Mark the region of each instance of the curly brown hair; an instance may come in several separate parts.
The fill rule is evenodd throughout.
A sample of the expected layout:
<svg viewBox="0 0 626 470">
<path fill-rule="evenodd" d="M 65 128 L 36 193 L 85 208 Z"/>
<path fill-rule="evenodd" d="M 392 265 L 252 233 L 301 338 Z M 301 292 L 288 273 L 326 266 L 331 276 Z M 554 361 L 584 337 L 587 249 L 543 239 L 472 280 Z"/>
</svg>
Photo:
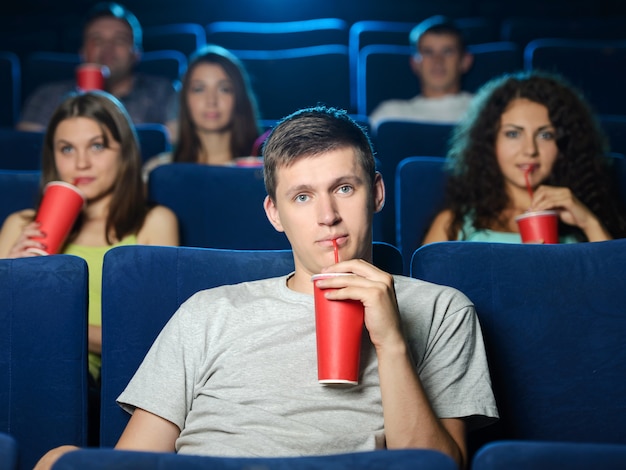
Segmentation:
<svg viewBox="0 0 626 470">
<path fill-rule="evenodd" d="M 454 214 L 447 234 L 449 239 L 466 238 L 462 228 L 467 218 L 471 219 L 475 230 L 482 230 L 505 224 L 503 213 L 510 201 L 505 189 L 505 182 L 496 158 L 495 145 L 502 115 L 512 100 L 522 98 L 544 105 L 548 111 L 549 118 L 556 131 L 557 158 L 552 171 L 545 184 L 566 187 L 595 214 L 614 238 L 626 238 L 626 217 L 610 170 L 613 159 L 609 156 L 607 140 L 590 106 L 582 95 L 563 78 L 554 74 L 538 71 L 532 71 L 498 77 L 485 84 L 477 93 L 465 119 L 456 126 L 453 132 L 446 167 L 449 173 L 444 206 Z M 578 227 L 561 224 L 559 234 L 572 235 L 582 242 L 586 239 Z"/>
</svg>

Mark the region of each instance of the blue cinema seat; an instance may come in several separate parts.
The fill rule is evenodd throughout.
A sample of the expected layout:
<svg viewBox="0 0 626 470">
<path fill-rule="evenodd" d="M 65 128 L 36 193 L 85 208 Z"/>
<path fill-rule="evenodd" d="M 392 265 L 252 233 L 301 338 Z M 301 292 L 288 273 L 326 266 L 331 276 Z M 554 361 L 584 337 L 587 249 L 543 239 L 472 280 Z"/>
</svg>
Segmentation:
<svg viewBox="0 0 626 470">
<path fill-rule="evenodd" d="M 142 161 L 145 162 L 149 159 L 161 153 L 171 151 L 171 144 L 169 140 L 169 136 L 168 131 L 165 125 L 158 123 L 145 123 L 141 124 L 136 124 L 135 128 L 137 135 L 139 141 Z"/>
<path fill-rule="evenodd" d="M 0 169 L 5 170 L 41 170 L 42 151 L 44 136 L 44 132 L 34 132 L 20 131 L 13 128 L 2 128 L 0 131 Z"/>
<path fill-rule="evenodd" d="M 0 170 L 0 226 L 10 213 L 25 209 L 37 207 L 40 179 L 40 171 L 22 171 Z"/>
<path fill-rule="evenodd" d="M 266 194 L 262 169 L 250 167 L 232 167 L 177 163 L 158 167 L 149 175 L 148 190 L 150 199 L 173 210 L 178 217 L 180 232 L 180 245 L 185 246 L 234 249 L 291 249 L 285 234 L 277 232 L 267 219 L 262 205 Z M 378 241 L 377 236 L 380 232 L 383 212 L 374 215 L 374 239 Z M 392 264 L 388 270 L 395 272 Z"/>
<path fill-rule="evenodd" d="M 18 444 L 18 469 L 31 469 L 40 457 L 50 449 L 64 444 L 87 445 L 87 264 L 82 258 L 66 255 L 0 260 L 0 362 L 0 432 L 10 434 Z"/>
<path fill-rule="evenodd" d="M 288 48 L 298 48 L 331 44 L 348 45 L 348 26 L 345 20 L 337 18 L 312 18 L 314 19 L 275 22 L 253 21 L 215 21 L 206 25 L 207 41 L 219 45 L 228 49 L 239 50 L 255 49 L 260 50 L 274 50 Z"/>
<path fill-rule="evenodd" d="M 448 143 L 455 125 L 449 123 L 415 122 L 392 120 L 382 120 L 374 130 L 372 138 L 379 163 L 379 168 L 384 178 L 386 189 L 386 201 L 382 227 L 383 231 L 381 239 L 397 244 L 397 232 L 395 220 L 397 203 L 396 197 L 397 189 L 396 173 L 401 161 L 407 158 L 419 156 L 426 158 L 438 158 L 443 160 L 448 150 Z"/>
<path fill-rule="evenodd" d="M 187 57 L 206 44 L 206 32 L 204 27 L 200 24 L 189 22 L 175 23 L 160 24 L 146 27 L 143 31 L 143 51 L 174 50 L 179 51 Z"/>
<path fill-rule="evenodd" d="M 280 119 L 301 108 L 314 106 L 321 104 L 351 111 L 348 47 L 343 44 L 323 44 L 305 47 L 294 47 L 279 49 L 258 50 L 249 48 L 244 50 L 236 49 L 232 51 L 242 62 L 249 74 L 251 85 L 257 97 L 261 119 Z"/>
<path fill-rule="evenodd" d="M 187 69 L 187 57 L 183 52 L 176 50 L 153 50 L 142 53 L 141 60 L 137 65 L 137 70 L 144 74 L 164 77 L 170 79 L 177 87 L 181 77 Z"/>
<path fill-rule="evenodd" d="M 611 16 L 595 16 L 579 15 L 575 17 L 568 14 L 566 18 L 559 14 L 548 14 L 539 16 L 535 15 L 506 17 L 502 19 L 500 35 L 501 40 L 514 42 L 523 48 L 534 39 L 543 38 L 575 39 L 582 40 L 590 39 L 607 40 L 619 40 L 624 38 L 623 32 L 626 27 L 626 19 L 623 15 Z"/>
<path fill-rule="evenodd" d="M 483 331 L 500 421 L 492 426 L 470 434 L 472 445 L 502 439 L 626 444 L 626 350 L 623 339 L 626 335 L 626 291 L 624 287 L 624 267 L 626 263 L 626 239 L 602 242 L 555 245 L 498 244 L 475 242 L 443 242 L 421 246 L 413 256 L 410 276 L 457 288 L 474 302 Z"/>
<path fill-rule="evenodd" d="M 0 127 L 13 127 L 17 122 L 21 100 L 21 65 L 18 55 L 13 52 L 3 51 L 0 54 L 0 102 L 2 105 L 0 108 Z"/>
<path fill-rule="evenodd" d="M 105 449 L 92 449 L 71 452 L 62 457 L 54 467 L 54 470 L 116 470 L 122 468 L 131 468 L 135 470 L 200 470 L 204 469 L 223 470 L 348 470 L 356 469 L 367 470 L 408 470 L 418 468 L 422 470 L 457 470 L 458 468 L 451 458 L 439 452 L 428 450 L 411 450 L 375 451 L 306 457 L 244 458 L 182 455 L 163 453 L 135 452 Z"/>
<path fill-rule="evenodd" d="M 17 444 L 14 438 L 8 434 L 0 432 L 0 470 L 17 470 Z"/>
<path fill-rule="evenodd" d="M 47 51 L 39 51 L 30 53 L 24 60 L 22 70 L 22 101 L 31 95 L 36 88 L 46 83 L 63 80 L 70 80 L 75 78 L 75 69 L 80 63 L 80 57 L 78 53 Z"/>
<path fill-rule="evenodd" d="M 557 72 L 566 78 L 582 92 L 593 107 L 595 112 L 600 114 L 619 115 L 626 114 L 626 97 L 623 91 L 623 82 L 622 77 L 626 60 L 626 40 L 605 40 L 557 39 L 535 39 L 527 44 L 524 50 L 524 69 L 529 70 L 537 69 L 546 71 Z"/>
<path fill-rule="evenodd" d="M 602 128 L 606 134 L 609 141 L 611 151 L 625 155 L 626 155 L 626 109 L 624 109 L 624 115 L 600 115 L 599 120 Z"/>
<path fill-rule="evenodd" d="M 444 170 L 445 159 L 438 157 L 411 157 L 402 160 L 397 167 L 395 175 L 395 224 L 396 245 L 401 251 L 405 264 L 405 269 L 409 270 L 412 254 L 420 245 L 435 216 L 443 208 L 444 194 L 447 176 Z"/>
<path fill-rule="evenodd" d="M 592 468 L 606 470 L 621 470 L 626 468 L 626 445 L 612 444 L 553 442 L 525 441 L 501 441 L 488 444 L 481 448 L 475 455 L 471 465 L 471 470 L 524 470 L 528 469 L 539 470 L 551 470 L 559 468 L 565 468 L 569 470 L 587 470 Z"/>
<path fill-rule="evenodd" d="M 263 201 L 266 195 L 262 169 L 247 167 L 232 167 L 177 163 L 158 167 L 149 174 L 148 191 L 150 199 L 173 210 L 178 218 L 180 230 L 180 245 L 187 246 L 238 249 L 289 249 L 290 246 L 284 234 L 276 231 L 267 219 L 263 207 Z"/>
</svg>

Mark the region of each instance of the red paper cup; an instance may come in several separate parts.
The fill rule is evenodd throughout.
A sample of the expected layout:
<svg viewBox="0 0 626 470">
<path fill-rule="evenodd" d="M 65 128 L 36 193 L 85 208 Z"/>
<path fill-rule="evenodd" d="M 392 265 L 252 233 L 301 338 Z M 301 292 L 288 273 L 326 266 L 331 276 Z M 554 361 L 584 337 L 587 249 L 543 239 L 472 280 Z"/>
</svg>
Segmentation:
<svg viewBox="0 0 626 470">
<path fill-rule="evenodd" d="M 65 241 L 80 212 L 84 206 L 86 199 L 82 192 L 73 185 L 60 181 L 54 181 L 47 184 L 44 190 L 44 195 L 37 213 L 35 220 L 41 224 L 39 229 L 46 235 L 41 238 L 32 238 L 46 245 L 46 250 L 41 250 L 32 248 L 27 251 L 45 255 L 58 253 Z"/>
<path fill-rule="evenodd" d="M 350 300 L 329 300 L 324 297 L 324 289 L 318 289 L 316 280 L 336 276 L 347 275 L 345 272 L 313 275 L 316 328 L 318 371 L 318 382 L 324 384 L 358 384 L 361 342 L 364 320 L 364 307 L 360 301 Z"/>
<path fill-rule="evenodd" d="M 104 90 L 105 80 L 108 76 L 108 68 L 99 64 L 89 63 L 83 63 L 76 68 L 76 79 L 78 88 L 83 91 L 98 90 Z"/>
<path fill-rule="evenodd" d="M 519 228 L 521 238 L 523 243 L 536 243 L 555 244 L 559 243 L 558 234 L 558 212 L 549 210 L 545 211 L 527 212 L 515 218 Z"/>
</svg>

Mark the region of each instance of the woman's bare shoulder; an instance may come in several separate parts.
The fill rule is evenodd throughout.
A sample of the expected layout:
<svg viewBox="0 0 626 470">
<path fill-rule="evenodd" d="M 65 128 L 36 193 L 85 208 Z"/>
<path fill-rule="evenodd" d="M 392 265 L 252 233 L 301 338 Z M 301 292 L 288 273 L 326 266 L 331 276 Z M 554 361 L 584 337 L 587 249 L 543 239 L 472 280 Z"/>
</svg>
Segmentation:
<svg viewBox="0 0 626 470">
<path fill-rule="evenodd" d="M 3 224 L 3 229 L 8 226 L 13 227 L 18 227 L 22 228 L 35 219 L 36 211 L 33 209 L 25 209 L 13 213 L 8 216 L 5 220 Z"/>
<path fill-rule="evenodd" d="M 139 244 L 156 245 L 171 245 L 175 246 L 179 244 L 178 225 L 178 221 L 176 216 L 172 210 L 164 206 L 158 205 L 151 208 L 146 216 L 144 223 L 137 235 L 137 241 Z"/>
</svg>

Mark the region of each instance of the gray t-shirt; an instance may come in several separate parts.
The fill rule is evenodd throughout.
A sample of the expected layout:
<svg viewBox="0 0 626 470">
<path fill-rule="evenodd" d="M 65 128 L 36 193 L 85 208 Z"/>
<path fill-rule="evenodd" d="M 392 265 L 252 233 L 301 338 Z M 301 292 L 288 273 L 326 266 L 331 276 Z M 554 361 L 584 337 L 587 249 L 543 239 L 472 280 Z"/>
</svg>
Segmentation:
<svg viewBox="0 0 626 470">
<path fill-rule="evenodd" d="M 376 355 L 365 329 L 362 344 L 360 377 L 358 386 L 321 386 L 317 380 L 315 328 L 313 296 L 291 291 L 286 285 L 287 276 L 215 288 L 197 293 L 184 303 L 164 328 L 126 389 L 117 400 L 129 412 L 141 408 L 172 422 L 182 430 L 175 446 L 179 453 L 233 456 L 288 456 L 329 454 L 385 448 L 382 406 Z M 473 424 L 483 424 L 498 415 L 491 388 L 480 328 L 471 302 L 457 290 L 395 275 L 395 286 L 406 335 L 419 375 L 438 417 L 473 417 Z"/>
</svg>

